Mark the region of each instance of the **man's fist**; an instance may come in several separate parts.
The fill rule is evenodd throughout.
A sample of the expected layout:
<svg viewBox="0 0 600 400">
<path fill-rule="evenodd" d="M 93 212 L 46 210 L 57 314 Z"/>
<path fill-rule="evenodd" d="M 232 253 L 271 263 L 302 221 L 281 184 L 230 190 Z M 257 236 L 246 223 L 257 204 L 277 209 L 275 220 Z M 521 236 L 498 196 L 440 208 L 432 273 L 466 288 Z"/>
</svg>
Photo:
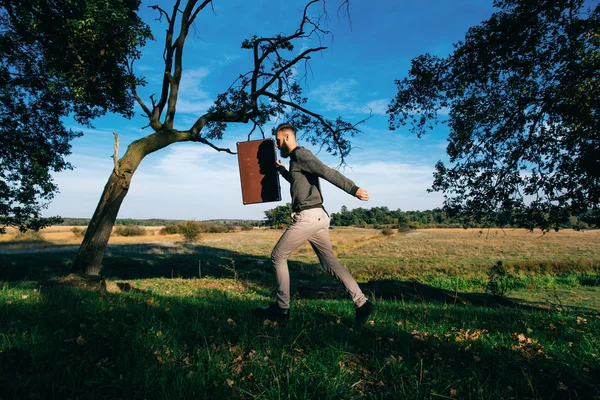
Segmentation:
<svg viewBox="0 0 600 400">
<path fill-rule="evenodd" d="M 367 190 L 365 189 L 359 188 L 357 191 L 355 196 L 359 199 L 363 201 L 368 201 L 369 199 L 369 195 Z"/>
</svg>

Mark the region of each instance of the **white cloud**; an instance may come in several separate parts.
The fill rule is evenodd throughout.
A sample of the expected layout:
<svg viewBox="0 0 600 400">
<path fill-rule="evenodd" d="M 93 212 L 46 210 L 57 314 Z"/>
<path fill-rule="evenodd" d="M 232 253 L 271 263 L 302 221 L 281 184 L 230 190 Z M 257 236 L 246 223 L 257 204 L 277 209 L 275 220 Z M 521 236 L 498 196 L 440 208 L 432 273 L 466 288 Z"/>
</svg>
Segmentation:
<svg viewBox="0 0 600 400">
<path fill-rule="evenodd" d="M 208 108 L 214 104 L 214 100 L 210 99 L 191 100 L 187 99 L 181 96 L 177 103 L 177 112 L 183 114 L 195 114 L 199 117 L 207 112 Z"/>
<path fill-rule="evenodd" d="M 208 94 L 201 89 L 202 85 L 202 80 L 207 77 L 211 73 L 207 67 L 199 67 L 201 68 L 186 70 L 183 72 L 180 84 L 180 91 L 179 95 L 191 100 L 202 99 L 208 98 Z"/>
<path fill-rule="evenodd" d="M 172 146 L 159 153 L 152 154 L 144 159 L 133 178 L 129 192 L 119 212 L 119 218 L 162 218 L 203 220 L 217 218 L 264 219 L 264 211 L 290 201 L 289 184 L 280 178 L 283 201 L 243 206 L 237 156 L 216 152 L 207 146 L 187 143 Z M 338 212 L 343 204 L 349 208 L 386 206 L 391 209 L 420 210 L 441 207 L 443 195 L 427 193 L 432 181 L 433 167 L 417 164 L 381 161 L 354 164 L 341 172 L 357 184 L 369 190 L 371 200 L 364 203 L 326 182 L 322 183 L 325 206 L 329 212 Z M 64 171 L 55 176 L 61 192 L 44 215 L 59 215 L 71 217 L 91 217 L 107 180 L 112 170 L 112 159 L 108 156 L 104 158 L 77 156 L 70 160 L 79 167 L 72 171 Z"/>
<path fill-rule="evenodd" d="M 353 181 L 359 186 L 368 190 L 371 199 L 367 202 L 363 202 L 346 194 L 329 184 L 323 184 L 323 192 L 327 209 L 331 212 L 338 212 L 342 205 L 346 205 L 349 209 L 361 207 L 368 208 L 379 206 L 386 206 L 391 209 L 414 210 L 423 210 L 441 207 L 443 196 L 438 193 L 428 193 L 427 189 L 431 187 L 433 179 L 433 168 L 425 165 L 394 162 L 375 161 L 370 163 L 352 165 L 352 169 L 346 168 L 342 173 Z"/>
<path fill-rule="evenodd" d="M 385 99 L 379 99 L 377 100 L 373 100 L 367 103 L 365 107 L 370 108 L 373 114 L 385 115 L 388 108 L 388 106 L 389 100 Z"/>
<path fill-rule="evenodd" d="M 359 89 L 359 83 L 353 79 L 339 79 L 332 83 L 322 85 L 311 91 L 310 98 L 320 102 L 323 106 L 324 111 L 339 112 L 346 115 L 351 114 L 368 114 L 370 109 L 374 115 L 385 115 L 389 99 L 375 99 L 365 103 L 358 99 Z"/>
<path fill-rule="evenodd" d="M 183 73 L 180 85 L 178 102 L 177 103 L 177 112 L 184 114 L 198 114 L 205 113 L 209 107 L 213 104 L 214 100 L 210 97 L 209 93 L 203 90 L 203 79 L 207 77 L 210 73 L 210 70 L 206 67 L 201 67 L 199 68 L 187 70 Z"/>
<path fill-rule="evenodd" d="M 324 85 L 322 85 L 311 91 L 311 98 L 316 100 L 323 104 L 325 111 L 342 111 L 347 112 L 349 108 L 355 109 L 354 100 L 355 93 L 352 89 L 357 86 L 358 83 L 352 79 L 342 80 L 344 79 L 339 79 L 334 82 Z"/>
</svg>

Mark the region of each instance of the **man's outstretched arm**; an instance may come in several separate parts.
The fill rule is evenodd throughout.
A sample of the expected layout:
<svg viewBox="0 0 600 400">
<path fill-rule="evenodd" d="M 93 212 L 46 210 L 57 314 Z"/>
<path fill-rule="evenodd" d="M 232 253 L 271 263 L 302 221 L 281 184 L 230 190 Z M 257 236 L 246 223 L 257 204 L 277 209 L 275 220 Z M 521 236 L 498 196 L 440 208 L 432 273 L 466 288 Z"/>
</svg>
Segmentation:
<svg viewBox="0 0 600 400">
<path fill-rule="evenodd" d="M 339 172 L 325 165 L 309 151 L 305 150 L 300 153 L 296 153 L 300 161 L 301 161 L 302 169 L 306 171 L 322 178 L 350 194 L 364 201 L 369 200 L 368 190 L 360 188 L 352 181 Z"/>
</svg>

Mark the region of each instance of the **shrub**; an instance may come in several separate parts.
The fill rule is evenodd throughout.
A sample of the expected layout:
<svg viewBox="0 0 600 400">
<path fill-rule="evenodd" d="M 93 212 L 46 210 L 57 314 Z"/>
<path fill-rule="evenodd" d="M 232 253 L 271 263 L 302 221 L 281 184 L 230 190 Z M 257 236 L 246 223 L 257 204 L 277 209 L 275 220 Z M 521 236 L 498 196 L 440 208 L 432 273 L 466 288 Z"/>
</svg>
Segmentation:
<svg viewBox="0 0 600 400">
<path fill-rule="evenodd" d="M 388 236 L 394 234 L 394 230 L 389 228 L 385 228 L 381 230 L 381 233 L 386 236 Z"/>
<path fill-rule="evenodd" d="M 200 235 L 204 230 L 202 224 L 196 221 L 186 221 L 178 224 L 178 232 L 183 235 L 184 239 L 188 242 L 192 242 L 198 239 Z"/>
<path fill-rule="evenodd" d="M 488 278 L 486 286 L 485 291 L 495 297 L 504 297 L 513 287 L 512 283 L 513 277 L 506 266 L 503 265 L 502 261 L 499 260 L 494 266 L 492 266 L 488 272 Z"/>
<path fill-rule="evenodd" d="M 42 241 L 44 240 L 40 232 L 38 231 L 29 230 L 29 231 L 17 233 L 14 237 L 13 240 L 18 241 Z"/>
<path fill-rule="evenodd" d="M 123 236 L 142 236 L 146 234 L 146 232 L 144 228 L 139 226 L 131 225 L 127 225 L 129 226 L 117 226 L 114 231 L 115 236 L 116 235 Z"/>
<path fill-rule="evenodd" d="M 242 225 L 241 229 L 243 230 L 241 231 L 249 231 L 254 229 L 255 228 L 251 225 L 245 224 L 247 225 Z"/>
<path fill-rule="evenodd" d="M 87 231 L 87 228 L 73 227 L 71 230 L 71 231 L 76 238 L 79 238 L 84 237 Z"/>
<path fill-rule="evenodd" d="M 176 234 L 180 233 L 179 230 L 179 226 L 174 224 L 168 224 L 170 225 L 166 225 L 158 232 L 162 235 L 172 234 Z"/>
<path fill-rule="evenodd" d="M 233 231 L 235 231 L 235 227 L 232 225 L 228 224 L 222 225 L 218 225 L 210 223 L 211 224 L 205 224 L 204 226 L 205 232 L 212 233 L 227 233 Z"/>
</svg>

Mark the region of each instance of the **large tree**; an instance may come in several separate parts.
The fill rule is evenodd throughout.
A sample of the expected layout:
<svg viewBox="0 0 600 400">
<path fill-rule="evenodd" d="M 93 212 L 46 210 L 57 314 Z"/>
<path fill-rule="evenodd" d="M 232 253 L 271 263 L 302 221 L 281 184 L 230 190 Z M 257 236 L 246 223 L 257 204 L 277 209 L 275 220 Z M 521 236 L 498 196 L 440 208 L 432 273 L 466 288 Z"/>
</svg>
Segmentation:
<svg viewBox="0 0 600 400">
<path fill-rule="evenodd" d="M 519 224 L 531 228 L 556 229 L 571 216 L 577 216 L 598 224 L 600 201 L 600 4 L 582 0 L 495 0 L 494 4 L 499 10 L 487 20 L 469 30 L 464 40 L 455 44 L 454 51 L 446 58 L 425 54 L 413 59 L 408 77 L 397 81 L 398 92 L 389 107 L 390 125 L 393 130 L 407 123 L 420 136 L 440 121 L 449 125 L 448 163 L 437 162 L 432 190 L 444 192 L 446 209 L 465 214 L 481 223 L 490 219 L 499 224 Z"/>
<path fill-rule="evenodd" d="M 139 57 L 139 48 L 151 35 L 149 28 L 136 14 L 140 0 L 1 0 L 0 8 L 0 133 L 0 234 L 8 226 L 38 229 L 58 218 L 41 218 L 41 211 L 58 190 L 50 174 L 71 167 L 63 158 L 70 153 L 70 141 L 81 134 L 64 126 L 62 118 L 70 116 L 81 124 L 89 126 L 93 119 L 110 111 L 132 117 L 134 99 L 124 88 L 143 83 L 131 73 L 131 61 Z"/>
<path fill-rule="evenodd" d="M 261 130 L 271 119 L 285 119 L 307 133 L 306 138 L 311 142 L 320 144 L 325 150 L 344 159 L 351 147 L 348 138 L 358 132 L 357 126 L 338 118 L 332 121 L 308 109 L 301 85 L 303 68 L 313 54 L 323 51 L 326 47 L 319 44 L 327 33 L 322 26 L 326 11 L 324 3 L 318 0 L 310 1 L 301 13 L 296 30 L 287 34 L 279 34 L 269 37 L 253 37 L 243 41 L 242 48 L 250 52 L 252 63 L 226 91 L 216 97 L 214 104 L 190 126 L 176 127 L 177 104 L 181 80 L 184 73 L 183 63 L 186 41 L 199 13 L 210 8 L 212 0 L 176 0 L 172 9 L 166 10 L 157 5 L 152 7 L 167 26 L 163 53 L 164 71 L 158 98 L 150 97 L 150 104 L 138 95 L 135 85 L 130 86 L 130 91 L 140 106 L 153 132 L 132 142 L 111 173 L 72 267 L 74 273 L 99 274 L 105 249 L 119 209 L 128 191 L 134 173 L 145 156 L 178 142 L 192 142 L 209 146 L 218 151 L 233 153 L 230 149 L 218 147 L 215 141 L 222 138 L 228 125 L 232 123 L 248 123 L 250 134 L 257 128 Z M 342 6 L 347 6 L 348 2 L 342 2 Z M 300 50 L 294 49 L 297 43 Z"/>
</svg>

